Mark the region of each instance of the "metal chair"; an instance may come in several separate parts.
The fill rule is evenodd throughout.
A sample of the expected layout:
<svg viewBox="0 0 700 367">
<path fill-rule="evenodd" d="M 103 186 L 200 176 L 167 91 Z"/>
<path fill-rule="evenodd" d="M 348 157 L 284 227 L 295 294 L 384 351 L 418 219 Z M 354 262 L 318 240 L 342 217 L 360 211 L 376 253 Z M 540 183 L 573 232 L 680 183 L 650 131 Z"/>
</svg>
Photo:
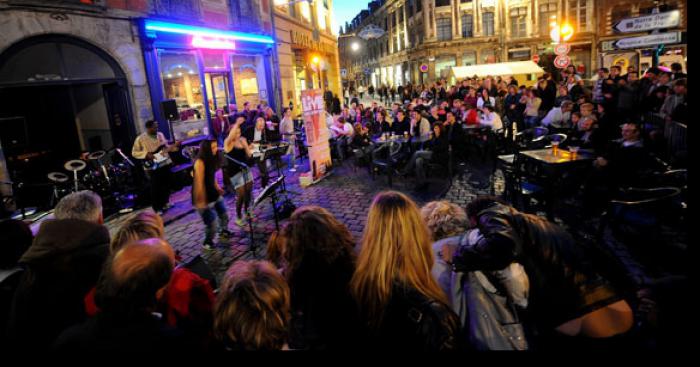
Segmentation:
<svg viewBox="0 0 700 367">
<path fill-rule="evenodd" d="M 387 175 L 389 187 L 392 187 L 393 180 L 392 179 L 394 171 L 404 157 L 402 153 L 402 144 L 397 141 L 390 141 L 373 150 L 372 154 L 371 173 L 372 178 L 374 179 L 374 175 L 377 170 L 383 169 Z"/>
<path fill-rule="evenodd" d="M 549 129 L 544 127 L 533 127 L 519 132 L 515 135 L 516 149 L 519 150 L 525 150 L 536 149 L 544 147 L 545 143 L 545 138 L 549 133 Z"/>
<path fill-rule="evenodd" d="M 561 148 L 563 146 L 568 138 L 569 137 L 565 134 L 561 133 L 556 133 L 554 134 L 546 135 L 544 139 L 546 143 L 545 148 L 551 148 L 552 144 L 552 142 L 557 141 L 559 142 Z"/>
</svg>

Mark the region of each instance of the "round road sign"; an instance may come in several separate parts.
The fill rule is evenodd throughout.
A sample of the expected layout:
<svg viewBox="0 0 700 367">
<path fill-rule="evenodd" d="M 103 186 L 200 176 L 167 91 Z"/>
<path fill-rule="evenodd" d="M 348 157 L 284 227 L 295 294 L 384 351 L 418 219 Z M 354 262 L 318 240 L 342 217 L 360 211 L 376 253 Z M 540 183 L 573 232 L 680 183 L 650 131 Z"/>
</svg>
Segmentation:
<svg viewBox="0 0 700 367">
<path fill-rule="evenodd" d="M 559 44 L 554 47 L 554 51 L 556 55 L 565 55 L 569 53 L 570 51 L 570 46 L 571 45 L 562 43 L 563 44 Z"/>
<path fill-rule="evenodd" d="M 563 69 L 567 67 L 571 62 L 571 60 L 569 56 L 565 55 L 560 55 L 555 58 L 554 62 L 554 66 L 558 68 Z"/>
<path fill-rule="evenodd" d="M 424 73 L 427 73 L 429 70 L 429 68 L 427 64 L 422 64 L 420 67 L 420 71 Z"/>
</svg>

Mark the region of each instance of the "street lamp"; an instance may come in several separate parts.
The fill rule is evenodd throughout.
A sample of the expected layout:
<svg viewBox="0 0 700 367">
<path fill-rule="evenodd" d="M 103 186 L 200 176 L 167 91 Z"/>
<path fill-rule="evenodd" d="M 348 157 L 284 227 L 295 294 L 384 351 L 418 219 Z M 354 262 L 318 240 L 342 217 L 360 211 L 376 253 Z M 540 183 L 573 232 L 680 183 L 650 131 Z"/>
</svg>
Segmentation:
<svg viewBox="0 0 700 367">
<path fill-rule="evenodd" d="M 313 55 L 311 61 L 311 63 L 315 65 L 318 74 L 319 84 L 319 88 L 323 90 L 321 74 L 321 60 L 319 56 L 317 55 Z"/>
<path fill-rule="evenodd" d="M 566 42 L 570 40 L 574 35 L 574 31 L 573 27 L 569 24 L 565 23 L 560 26 L 554 21 L 552 24 L 552 29 L 550 32 L 550 36 L 554 44 L 558 44 L 562 42 Z"/>
<path fill-rule="evenodd" d="M 359 50 L 360 46 L 357 42 L 353 42 L 351 45 L 351 48 L 353 52 L 357 52 Z"/>
</svg>

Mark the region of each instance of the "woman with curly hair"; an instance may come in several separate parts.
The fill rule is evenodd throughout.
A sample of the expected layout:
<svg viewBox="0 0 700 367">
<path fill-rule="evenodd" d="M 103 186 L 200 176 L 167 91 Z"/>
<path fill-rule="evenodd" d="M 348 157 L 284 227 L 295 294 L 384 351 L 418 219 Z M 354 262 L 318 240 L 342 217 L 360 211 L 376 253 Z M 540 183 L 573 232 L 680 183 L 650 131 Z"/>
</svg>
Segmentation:
<svg viewBox="0 0 700 367">
<path fill-rule="evenodd" d="M 354 240 L 346 226 L 341 223 L 327 210 L 317 206 L 307 206 L 297 209 L 291 216 L 289 222 L 280 232 L 272 236 L 268 246 L 271 250 L 268 258 L 278 264 L 283 270 L 291 291 L 292 320 L 290 326 L 290 348 L 295 349 L 336 349 L 345 348 L 355 339 L 353 329 L 356 323 L 352 322 L 354 311 L 354 304 L 349 294 L 349 283 L 355 268 Z"/>
</svg>

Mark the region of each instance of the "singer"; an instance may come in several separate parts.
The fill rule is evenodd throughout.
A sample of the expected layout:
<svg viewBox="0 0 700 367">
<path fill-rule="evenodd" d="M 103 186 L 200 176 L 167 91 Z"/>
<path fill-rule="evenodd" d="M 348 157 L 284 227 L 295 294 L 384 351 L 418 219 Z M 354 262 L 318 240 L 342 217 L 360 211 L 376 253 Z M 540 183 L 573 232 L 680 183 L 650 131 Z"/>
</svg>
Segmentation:
<svg viewBox="0 0 700 367">
<path fill-rule="evenodd" d="M 236 213 L 237 215 L 236 224 L 242 227 L 246 225 L 245 220 L 252 220 L 248 211 L 252 197 L 253 177 L 248 166 L 248 163 L 253 154 L 251 146 L 248 143 L 246 138 L 241 136 L 241 124 L 237 123 L 232 126 L 228 136 L 224 142 L 224 152 L 227 157 L 227 163 L 225 167 L 231 180 L 232 185 L 236 191 Z M 244 221 L 242 213 L 243 206 L 247 214 Z"/>
</svg>

